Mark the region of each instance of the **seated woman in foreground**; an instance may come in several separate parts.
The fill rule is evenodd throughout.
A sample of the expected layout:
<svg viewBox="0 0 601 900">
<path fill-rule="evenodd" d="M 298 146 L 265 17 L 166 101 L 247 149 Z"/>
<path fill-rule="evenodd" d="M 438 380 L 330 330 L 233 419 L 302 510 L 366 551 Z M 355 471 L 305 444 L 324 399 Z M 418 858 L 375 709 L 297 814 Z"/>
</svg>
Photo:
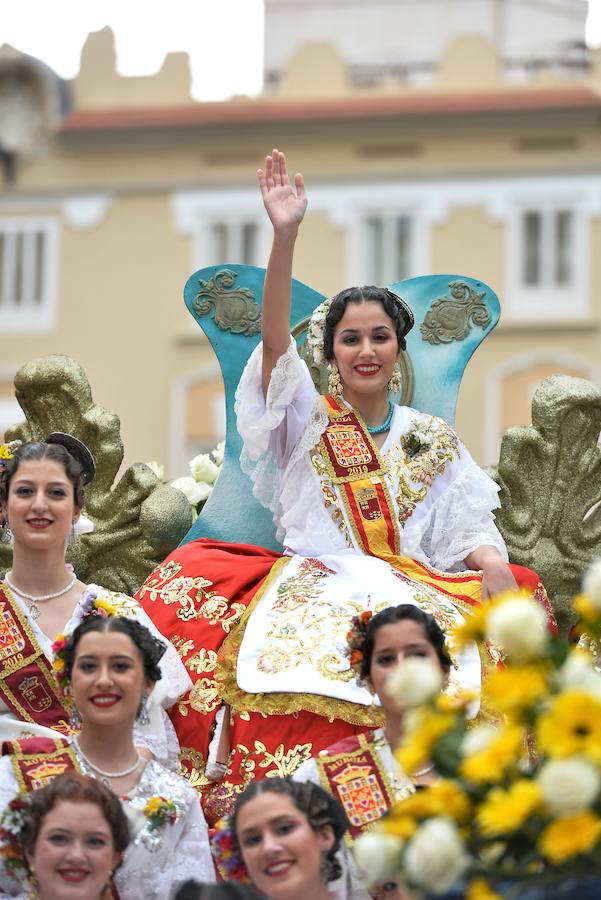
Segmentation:
<svg viewBox="0 0 601 900">
<path fill-rule="evenodd" d="M 85 488 L 95 477 L 95 462 L 87 447 L 71 435 L 53 432 L 45 441 L 0 445 L 0 503 L 4 521 L 2 540 L 13 546 L 12 566 L 0 583 L 1 637 L 0 664 L 0 741 L 16 739 L 23 733 L 53 738 L 76 731 L 79 723 L 70 719 L 70 711 L 57 688 L 52 669 L 52 643 L 59 632 L 70 634 L 84 617 L 97 610 L 111 609 L 115 614 L 140 621 L 158 635 L 155 626 L 133 598 L 107 590 L 99 585 L 82 583 L 65 561 L 65 552 L 85 501 Z M 163 762 L 177 765 L 179 746 L 165 710 L 190 686 L 190 680 L 174 648 L 166 641 L 166 651 L 161 663 L 162 676 L 160 685 L 145 698 L 148 714 L 137 728 L 136 740 Z"/>
<path fill-rule="evenodd" d="M 371 618 L 365 615 L 356 618 L 349 640 L 357 676 L 381 702 L 385 716 L 385 726 L 373 732 L 347 738 L 321 751 L 317 757 L 304 763 L 292 776 L 295 781 L 310 781 L 320 784 L 342 803 L 350 822 L 349 829 L 339 852 L 339 859 L 343 874 L 341 885 L 353 898 L 368 898 L 378 893 L 367 891 L 356 868 L 351 851 L 355 838 L 367 831 L 396 802 L 414 791 L 416 786 L 431 782 L 435 776 L 434 767 L 430 764 L 408 774 L 402 771 L 393 753 L 402 736 L 405 707 L 386 689 L 390 678 L 406 660 L 426 660 L 434 666 L 432 671 L 425 667 L 421 686 L 425 692 L 432 687 L 433 673 L 439 672 L 439 687 L 448 683 L 452 662 L 445 645 L 445 636 L 433 617 L 411 604 L 386 608 Z M 408 697 L 410 707 L 422 697 Z"/>
<path fill-rule="evenodd" d="M 258 176 L 263 200 L 275 234 L 263 292 L 262 343 L 253 351 L 236 392 L 236 414 L 244 445 L 241 464 L 253 482 L 254 495 L 271 510 L 286 552 L 282 556 L 261 548 L 198 540 L 177 549 L 150 575 L 137 596 L 160 630 L 174 641 L 196 683 L 188 698 L 178 704 L 173 719 L 182 747 L 182 761 L 194 783 L 204 790 L 209 819 L 227 811 L 237 790 L 249 780 L 273 772 L 289 775 L 302 761 L 338 740 L 382 723 L 382 714 L 366 687 L 357 685 L 345 654 L 345 638 L 354 617 L 367 608 L 375 612 L 391 605 L 414 603 L 433 615 L 444 629 L 461 622 L 483 598 L 516 587 L 516 579 L 547 600 L 535 573 L 508 566 L 506 548 L 491 513 L 498 504 L 498 486 L 479 468 L 451 428 L 444 421 L 392 402 L 400 387 L 398 360 L 414 318 L 406 302 L 383 287 L 348 288 L 314 310 L 307 338 L 317 365 L 330 368 L 330 394 L 320 397 L 290 335 L 291 282 L 294 246 L 308 200 L 301 174 L 290 185 L 284 155 L 275 149 Z M 455 676 L 461 686 L 478 691 L 482 665 L 475 645 L 458 656 Z"/>
<path fill-rule="evenodd" d="M 130 823 L 131 842 L 114 880 L 120 900 L 165 900 L 178 886 L 191 877 L 208 882 L 215 878 L 208 842 L 208 833 L 198 796 L 185 779 L 160 765 L 141 756 L 134 743 L 134 723 L 144 712 L 143 697 L 161 677 L 159 662 L 165 651 L 164 645 L 139 623 L 129 618 L 91 615 L 80 624 L 69 638 L 56 644 L 56 670 L 71 705 L 77 710 L 81 720 L 81 732 L 69 738 L 52 739 L 37 737 L 5 742 L 0 767 L 0 810 L 6 810 L 23 787 L 30 791 L 65 771 L 73 770 L 103 782 L 120 798 Z M 15 892 L 15 883 L 6 864 L 0 880 L 3 897 Z"/>
</svg>

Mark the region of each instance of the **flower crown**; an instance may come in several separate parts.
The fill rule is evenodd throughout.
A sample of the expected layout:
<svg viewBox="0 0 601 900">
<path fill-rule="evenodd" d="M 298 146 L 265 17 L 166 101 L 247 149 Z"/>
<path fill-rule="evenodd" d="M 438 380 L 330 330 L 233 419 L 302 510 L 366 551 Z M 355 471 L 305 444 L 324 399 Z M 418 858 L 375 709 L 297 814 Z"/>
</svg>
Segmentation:
<svg viewBox="0 0 601 900">
<path fill-rule="evenodd" d="M 16 450 L 21 446 L 23 442 L 19 440 L 15 440 L 10 442 L 0 444 L 0 471 L 4 465 L 5 466 L 8 461 L 13 458 Z"/>
<path fill-rule="evenodd" d="M 368 627 L 373 615 L 372 611 L 366 610 L 361 613 L 352 619 L 351 628 L 346 636 L 348 646 L 346 653 L 349 660 L 350 666 L 358 675 L 360 672 L 364 657 L 364 649 L 367 636 Z"/>
<path fill-rule="evenodd" d="M 52 645 L 53 661 L 52 668 L 63 695 L 67 696 L 69 692 L 70 679 L 66 668 L 65 649 L 71 637 L 59 632 Z M 81 622 L 94 615 L 106 618 L 117 616 L 117 607 L 99 597 L 91 590 L 81 606 Z"/>
<path fill-rule="evenodd" d="M 241 856 L 236 842 L 231 817 L 225 817 L 216 822 L 215 826 L 210 832 L 210 841 L 213 858 L 216 866 L 223 879 L 247 883 L 251 883 L 244 863 Z"/>
<path fill-rule="evenodd" d="M 28 874 L 28 868 L 21 840 L 21 832 L 31 807 L 29 795 L 21 794 L 11 800 L 0 816 L 0 852 L 5 870 L 14 878 L 20 881 Z"/>
</svg>

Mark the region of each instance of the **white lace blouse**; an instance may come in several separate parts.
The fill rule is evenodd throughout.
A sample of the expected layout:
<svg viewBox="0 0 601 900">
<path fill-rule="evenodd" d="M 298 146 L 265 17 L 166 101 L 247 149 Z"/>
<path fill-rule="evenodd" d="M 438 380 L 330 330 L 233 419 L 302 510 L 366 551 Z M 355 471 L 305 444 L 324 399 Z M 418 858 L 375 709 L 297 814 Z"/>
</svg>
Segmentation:
<svg viewBox="0 0 601 900">
<path fill-rule="evenodd" d="M 98 585 L 90 584 L 82 593 L 64 630 L 64 634 L 71 634 L 81 621 L 85 605 L 91 594 L 121 607 L 123 614 L 134 618 L 146 627 L 166 644 L 167 649 L 160 662 L 162 677 L 156 684 L 149 698 L 148 707 L 150 723 L 144 727 L 136 725 L 135 744 L 146 746 L 157 760 L 173 769 L 179 768 L 179 746 L 174 729 L 166 712 L 180 696 L 192 687 L 190 678 L 172 643 L 162 636 L 150 618 L 133 598 L 112 592 Z M 51 729 L 35 723 L 24 722 L 16 718 L 0 698 L 0 742 L 17 739 L 24 735 L 55 738 L 57 734 Z M 48 660 L 52 660 L 52 645 L 55 639 L 46 635 L 35 621 L 29 617 L 27 603 L 13 590 L 13 595 L 24 613 L 35 638 Z"/>
<path fill-rule="evenodd" d="M 360 552 L 350 529 L 336 521 L 323 503 L 323 479 L 313 467 L 310 454 L 326 428 L 327 418 L 325 407 L 313 384 L 307 366 L 298 354 L 295 342 L 292 338 L 288 350 L 279 359 L 272 373 L 266 398 L 261 387 L 262 344 L 254 350 L 243 373 L 236 395 L 237 426 L 244 442 L 240 467 L 252 478 L 254 496 L 273 513 L 278 536 L 289 553 L 312 557 L 335 553 Z M 467 449 L 444 421 L 409 408 L 397 405 L 386 441 L 379 451 L 389 469 L 385 476 L 401 523 L 401 553 L 445 571 L 465 568 L 465 558 L 481 545 L 494 545 L 507 561 L 506 547 L 495 525 L 492 510 L 499 506 L 498 487 L 473 460 Z M 432 449 L 446 448 L 448 455 L 442 472 L 422 481 L 401 446 L 400 439 L 417 427 L 431 436 Z M 405 484 L 413 491 L 421 491 L 422 497 L 411 509 Z M 344 508 L 339 508 L 339 517 L 344 518 Z"/>
</svg>

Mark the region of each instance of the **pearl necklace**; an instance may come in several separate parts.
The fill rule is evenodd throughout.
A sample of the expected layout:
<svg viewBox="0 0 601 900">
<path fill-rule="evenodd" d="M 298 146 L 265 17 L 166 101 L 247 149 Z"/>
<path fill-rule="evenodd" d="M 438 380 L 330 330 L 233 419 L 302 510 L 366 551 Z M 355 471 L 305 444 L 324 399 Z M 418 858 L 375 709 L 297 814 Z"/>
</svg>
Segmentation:
<svg viewBox="0 0 601 900">
<path fill-rule="evenodd" d="M 386 418 L 382 424 L 378 426 L 366 426 L 368 431 L 370 435 L 379 434 L 389 430 L 392 420 L 394 412 L 394 407 L 393 403 L 389 399 L 389 409 Z"/>
<path fill-rule="evenodd" d="M 136 751 L 136 760 L 133 765 L 121 771 L 109 772 L 103 770 L 96 765 L 85 755 L 80 746 L 77 737 L 74 735 L 73 740 L 78 753 L 87 766 L 100 775 L 100 779 L 107 787 L 111 788 L 111 780 L 127 776 L 133 773 L 138 767 L 143 758 Z"/>
<path fill-rule="evenodd" d="M 29 614 L 34 621 L 38 619 L 40 615 L 40 610 L 37 604 L 43 602 L 62 596 L 72 589 L 77 580 L 77 575 L 74 573 L 68 584 L 63 588 L 56 592 L 44 595 L 36 596 L 25 592 L 15 586 L 9 578 L 8 573 L 6 573 L 4 580 L 11 590 L 30 603 L 29 608 Z"/>
</svg>

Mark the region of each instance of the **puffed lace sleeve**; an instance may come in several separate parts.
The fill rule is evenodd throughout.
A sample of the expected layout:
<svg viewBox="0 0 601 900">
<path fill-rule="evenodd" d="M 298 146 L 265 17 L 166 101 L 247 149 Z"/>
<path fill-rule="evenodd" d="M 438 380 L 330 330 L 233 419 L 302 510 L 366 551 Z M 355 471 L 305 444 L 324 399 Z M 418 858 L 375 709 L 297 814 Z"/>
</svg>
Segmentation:
<svg viewBox="0 0 601 900">
<path fill-rule="evenodd" d="M 327 421 L 323 404 L 313 384 L 308 368 L 298 353 L 295 341 L 291 338 L 288 349 L 278 360 L 272 372 L 266 397 L 262 389 L 262 344 L 258 345 L 250 356 L 237 389 L 235 405 L 238 430 L 244 443 L 240 461 L 241 468 L 252 479 L 254 495 L 263 506 L 271 510 L 277 523 L 280 516 L 279 501 L 281 489 L 281 476 L 307 432 L 308 426 L 313 430 L 317 419 L 317 439 L 323 430 Z M 314 436 L 310 447 L 317 441 Z"/>
<path fill-rule="evenodd" d="M 459 443 L 459 459 L 449 467 L 449 471 L 445 473 L 445 484 L 441 484 L 429 512 L 429 521 L 422 540 L 422 547 L 434 567 L 444 571 L 451 571 L 465 568 L 465 559 L 471 552 L 484 545 L 494 546 L 506 562 L 508 557 L 506 546 L 495 524 L 493 510 L 499 507 L 498 486 L 475 462 L 463 444 Z"/>
</svg>

